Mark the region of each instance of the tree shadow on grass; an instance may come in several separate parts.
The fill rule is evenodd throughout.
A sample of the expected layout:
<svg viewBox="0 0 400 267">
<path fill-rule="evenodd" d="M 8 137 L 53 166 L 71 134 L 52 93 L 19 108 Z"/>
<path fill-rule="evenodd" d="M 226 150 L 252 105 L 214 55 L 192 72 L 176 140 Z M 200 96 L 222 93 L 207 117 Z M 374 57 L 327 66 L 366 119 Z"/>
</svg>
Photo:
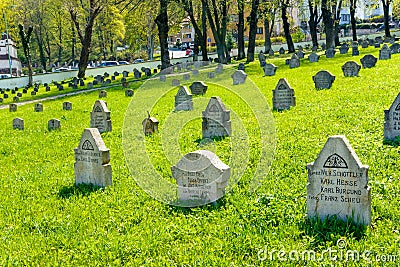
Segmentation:
<svg viewBox="0 0 400 267">
<path fill-rule="evenodd" d="M 214 137 L 210 138 L 199 138 L 194 141 L 198 146 L 205 145 L 209 144 L 210 143 L 221 141 L 225 139 L 225 137 Z"/>
<path fill-rule="evenodd" d="M 58 196 L 61 198 L 65 199 L 69 198 L 73 196 L 87 196 L 94 192 L 101 190 L 105 189 L 104 188 L 92 185 L 93 184 L 86 185 L 88 184 L 78 184 L 80 185 L 75 185 L 62 187 L 59 191 Z"/>
<path fill-rule="evenodd" d="M 393 140 L 383 139 L 383 145 L 387 145 L 395 147 L 399 147 L 400 145 L 400 136 L 398 136 Z"/>
<path fill-rule="evenodd" d="M 179 201 L 178 201 L 170 203 L 171 204 L 168 208 L 167 213 L 178 213 L 186 215 L 191 214 L 193 214 L 191 215 L 198 213 L 201 209 L 202 213 L 201 211 L 202 215 L 204 211 L 209 211 L 209 212 L 213 211 L 218 210 L 222 207 L 224 207 L 226 203 L 226 201 L 225 197 L 223 197 L 217 200 L 217 201 L 199 206 L 185 207 L 178 204 L 183 204 Z"/>
</svg>

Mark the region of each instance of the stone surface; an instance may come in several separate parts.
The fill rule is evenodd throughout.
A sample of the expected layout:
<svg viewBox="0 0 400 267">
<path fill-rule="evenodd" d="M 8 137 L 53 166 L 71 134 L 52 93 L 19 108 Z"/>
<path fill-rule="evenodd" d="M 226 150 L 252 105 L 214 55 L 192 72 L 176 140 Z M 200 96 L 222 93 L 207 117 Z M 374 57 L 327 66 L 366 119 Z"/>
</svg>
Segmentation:
<svg viewBox="0 0 400 267">
<path fill-rule="evenodd" d="M 391 49 L 386 45 L 388 44 L 384 44 L 382 48 L 379 52 L 379 60 L 386 60 L 391 59 Z"/>
<path fill-rule="evenodd" d="M 239 70 L 245 71 L 245 67 L 244 63 L 239 63 L 238 67 L 238 71 Z"/>
<path fill-rule="evenodd" d="M 110 116 L 110 112 L 105 101 L 101 100 L 96 100 L 91 113 L 90 114 L 91 119 L 90 122 L 90 127 L 92 128 L 96 128 L 98 129 L 100 133 L 113 131 L 112 130 L 112 122 Z"/>
<path fill-rule="evenodd" d="M 175 109 L 176 111 L 185 110 L 183 111 L 193 110 L 193 107 L 192 94 L 191 94 L 186 86 L 180 86 L 176 95 L 175 96 Z"/>
<path fill-rule="evenodd" d="M 190 80 L 190 74 L 187 73 L 183 74 L 183 75 L 182 79 L 185 80 Z"/>
<path fill-rule="evenodd" d="M 384 127 L 384 138 L 388 140 L 393 140 L 398 136 L 400 136 L 400 93 L 399 93 L 392 104 L 389 109 L 384 111 L 385 118 Z"/>
<path fill-rule="evenodd" d="M 13 102 L 19 102 L 19 100 L 20 100 L 18 96 L 14 96 L 13 98 Z"/>
<path fill-rule="evenodd" d="M 320 89 L 327 89 L 331 88 L 333 81 L 334 83 L 335 78 L 336 77 L 329 72 L 324 70 L 320 71 L 316 74 L 316 75 L 312 77 L 315 84 L 315 88 Z"/>
<path fill-rule="evenodd" d="M 348 53 L 349 47 L 346 43 L 343 43 L 339 49 L 340 53 L 340 54 L 344 54 Z"/>
<path fill-rule="evenodd" d="M 204 95 L 206 92 L 208 88 L 208 85 L 201 81 L 195 81 L 197 82 L 193 82 L 190 86 L 191 93 L 194 95 Z"/>
<path fill-rule="evenodd" d="M 268 52 L 268 54 L 270 57 L 274 56 L 274 52 L 275 53 L 273 49 L 271 47 Z"/>
<path fill-rule="evenodd" d="M 176 79 L 173 79 L 172 82 L 172 86 L 179 86 L 180 84 L 180 80 Z"/>
<path fill-rule="evenodd" d="M 196 76 L 197 75 L 199 74 L 199 70 L 195 69 L 196 70 L 192 70 L 192 75 Z"/>
<path fill-rule="evenodd" d="M 34 106 L 34 112 L 43 112 L 43 104 L 41 103 L 36 103 Z"/>
<path fill-rule="evenodd" d="M 277 68 L 278 67 L 271 63 L 267 64 L 263 67 L 264 71 L 265 76 L 274 76 L 276 72 Z"/>
<path fill-rule="evenodd" d="M 147 136 L 151 135 L 158 131 L 158 127 L 159 123 L 157 119 L 153 117 L 151 117 L 150 113 L 148 113 L 148 117 L 143 120 L 142 123 L 144 134 Z"/>
<path fill-rule="evenodd" d="M 295 54 L 297 55 L 299 59 L 303 59 L 305 55 L 305 53 L 301 50 L 300 50 Z"/>
<path fill-rule="evenodd" d="M 75 175 L 75 185 L 84 184 L 91 184 L 100 187 L 112 186 L 112 169 L 110 163 L 110 151 L 105 145 L 102 139 L 99 131 L 95 128 L 86 128 L 83 133 L 80 141 L 78 147 L 74 149 L 75 159 L 74 169 Z"/>
<path fill-rule="evenodd" d="M 264 67 L 266 65 L 266 61 L 265 60 L 261 60 L 260 63 L 260 67 Z"/>
<path fill-rule="evenodd" d="M 337 219 L 346 221 L 350 220 L 357 224 L 369 225 L 371 222 L 371 193 L 368 184 L 368 166 L 362 164 L 347 140 L 344 136 L 331 136 L 328 140 L 317 158 L 314 162 L 307 165 L 308 171 L 307 196 L 307 213 L 309 218 L 319 218 L 324 220 L 328 217 L 336 216 Z"/>
<path fill-rule="evenodd" d="M 296 105 L 296 98 L 294 95 L 294 91 L 290 86 L 285 78 L 281 78 L 278 82 L 278 83 L 276 87 L 274 91 L 273 89 L 273 109 L 278 110 L 285 110 Z"/>
<path fill-rule="evenodd" d="M 61 128 L 61 124 L 60 120 L 56 119 L 50 119 L 48 122 L 48 129 L 49 131 L 54 130 L 60 129 Z"/>
<path fill-rule="evenodd" d="M 285 49 L 282 47 L 281 46 L 279 50 L 279 54 L 282 54 L 280 55 L 285 54 Z"/>
<path fill-rule="evenodd" d="M 289 62 L 289 67 L 292 68 L 296 68 L 300 67 L 300 61 L 297 55 L 295 54 L 293 54 Z"/>
<path fill-rule="evenodd" d="M 130 97 L 132 97 L 134 95 L 134 91 L 132 89 L 129 89 L 125 90 L 125 96 Z"/>
<path fill-rule="evenodd" d="M 165 82 L 166 80 L 166 76 L 164 75 L 160 75 L 159 79 L 161 82 Z"/>
<path fill-rule="evenodd" d="M 16 112 L 17 110 L 17 105 L 13 103 L 9 104 L 9 111 L 12 112 Z"/>
<path fill-rule="evenodd" d="M 99 98 L 101 98 L 107 97 L 107 92 L 104 90 L 100 90 L 99 92 L 99 96 L 98 94 Z"/>
<path fill-rule="evenodd" d="M 228 184 L 230 176 L 230 167 L 222 162 L 215 154 L 210 151 L 204 150 L 198 150 L 187 154 L 175 165 L 171 167 L 172 175 L 178 186 L 178 194 L 179 198 L 182 203 L 187 203 L 187 206 L 198 206 L 217 201 L 219 199 L 224 196 L 226 187 Z"/>
<path fill-rule="evenodd" d="M 396 43 L 395 43 L 390 46 L 391 54 L 396 54 L 400 52 L 400 44 Z"/>
<path fill-rule="evenodd" d="M 24 130 L 24 120 L 21 118 L 17 118 L 13 119 L 12 126 L 13 124 L 13 129 Z"/>
<path fill-rule="evenodd" d="M 219 63 L 216 68 L 215 71 L 215 72 L 219 74 L 220 73 L 222 73 L 224 68 L 223 65 L 224 64 Z"/>
<path fill-rule="evenodd" d="M 72 103 L 67 101 L 65 102 L 63 102 L 63 110 L 72 110 Z"/>
<path fill-rule="evenodd" d="M 236 85 L 245 83 L 247 76 L 247 75 L 244 71 L 240 70 L 238 70 L 234 72 L 231 76 L 231 77 L 233 80 L 233 85 Z"/>
<path fill-rule="evenodd" d="M 354 61 L 348 61 L 342 66 L 342 70 L 345 77 L 349 77 L 358 76 L 360 71 L 361 67 L 359 64 Z"/>
<path fill-rule="evenodd" d="M 219 97 L 211 97 L 211 98 L 206 108 L 202 113 L 202 139 L 207 138 L 220 137 L 231 136 L 231 130 L 230 111 L 226 109 L 226 108 L 222 101 Z"/>
<path fill-rule="evenodd" d="M 313 52 L 308 56 L 309 62 L 313 63 L 318 62 L 320 57 L 317 53 Z"/>
<path fill-rule="evenodd" d="M 369 46 L 369 41 L 367 40 L 365 40 L 361 42 L 361 47 L 364 48 L 368 48 Z"/>
<path fill-rule="evenodd" d="M 208 72 L 207 74 L 207 78 L 211 79 L 215 78 L 215 73 L 213 72 Z"/>
<path fill-rule="evenodd" d="M 332 48 L 328 48 L 325 53 L 326 54 L 326 58 L 334 58 L 336 51 L 335 49 L 331 47 Z"/>
<path fill-rule="evenodd" d="M 353 42 L 352 47 L 352 56 L 358 56 L 359 54 L 358 44 L 357 42 Z"/>
<path fill-rule="evenodd" d="M 364 68 L 370 68 L 375 67 L 377 60 L 377 58 L 370 54 L 365 55 L 363 58 L 360 59 L 360 60 L 363 67 Z"/>
<path fill-rule="evenodd" d="M 261 61 L 265 61 L 266 59 L 266 58 L 263 52 L 261 50 L 258 55 L 258 59 L 261 63 Z"/>
</svg>

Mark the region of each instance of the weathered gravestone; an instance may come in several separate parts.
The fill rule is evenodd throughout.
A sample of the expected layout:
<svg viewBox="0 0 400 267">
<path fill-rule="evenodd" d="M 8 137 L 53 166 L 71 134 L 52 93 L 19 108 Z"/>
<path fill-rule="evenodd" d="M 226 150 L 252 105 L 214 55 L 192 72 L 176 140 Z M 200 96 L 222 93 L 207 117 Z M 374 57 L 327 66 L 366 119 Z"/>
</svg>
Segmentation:
<svg viewBox="0 0 400 267">
<path fill-rule="evenodd" d="M 388 140 L 395 140 L 396 136 L 400 136 L 400 93 L 399 93 L 392 104 L 389 109 L 384 111 L 385 118 L 384 127 L 384 138 Z"/>
<path fill-rule="evenodd" d="M 358 56 L 359 54 L 358 44 L 357 42 L 353 42 L 352 47 L 352 56 Z"/>
<path fill-rule="evenodd" d="M 244 71 L 240 70 L 238 70 L 234 72 L 231 76 L 231 77 L 233 80 L 233 85 L 236 85 L 245 83 L 247 76 L 247 75 Z"/>
<path fill-rule="evenodd" d="M 400 52 L 400 44 L 396 43 L 395 43 L 390 46 L 391 54 L 396 54 Z"/>
<path fill-rule="evenodd" d="M 223 72 L 223 67 L 224 69 L 223 64 L 219 63 L 216 68 L 215 72 L 219 74 Z"/>
<path fill-rule="evenodd" d="M 258 59 L 261 63 L 261 61 L 265 61 L 266 59 L 266 58 L 263 52 L 261 50 L 258 55 Z"/>
<path fill-rule="evenodd" d="M 309 62 L 314 63 L 319 61 L 319 57 L 320 57 L 317 53 L 313 52 L 308 56 Z"/>
<path fill-rule="evenodd" d="M 165 82 L 166 80 L 166 75 L 160 75 L 159 79 L 161 82 Z"/>
<path fill-rule="evenodd" d="M 215 78 L 215 73 L 213 72 L 208 72 L 207 74 L 207 78 L 211 79 Z"/>
<path fill-rule="evenodd" d="M 129 76 L 129 71 L 123 71 L 122 74 L 124 78 L 125 76 L 125 78 Z M 120 75 L 118 74 L 116 75 L 114 76 L 116 76 Z M 118 73 L 118 72 L 117 71 L 117 73 Z"/>
<path fill-rule="evenodd" d="M 31 91 L 31 96 L 35 96 L 36 95 L 36 91 Z"/>
<path fill-rule="evenodd" d="M 173 79 L 172 82 L 172 86 L 179 86 L 180 84 L 180 80 L 176 79 Z"/>
<path fill-rule="evenodd" d="M 274 51 L 271 47 L 268 52 L 268 54 L 270 57 L 274 56 Z"/>
<path fill-rule="evenodd" d="M 41 103 L 36 103 L 34 106 L 34 112 L 43 112 L 43 104 Z"/>
<path fill-rule="evenodd" d="M 67 101 L 65 102 L 63 102 L 63 110 L 72 110 L 72 103 Z"/>
<path fill-rule="evenodd" d="M 245 67 L 244 63 L 239 63 L 238 67 L 238 71 L 239 70 L 245 71 Z"/>
<path fill-rule="evenodd" d="M 180 86 L 176 95 L 175 96 L 175 109 L 176 111 L 185 110 L 183 111 L 193 110 L 193 107 L 192 94 L 191 94 L 186 86 Z"/>
<path fill-rule="evenodd" d="M 149 68 L 145 68 L 143 72 L 144 72 L 147 77 L 148 75 L 148 77 L 152 75 L 151 73 L 151 69 Z"/>
<path fill-rule="evenodd" d="M 141 72 L 137 70 L 138 71 L 134 71 L 134 78 L 136 79 L 140 79 L 141 77 Z"/>
<path fill-rule="evenodd" d="M 134 95 L 134 91 L 131 89 L 129 89 L 125 91 L 125 96 L 130 97 L 132 97 Z"/>
<path fill-rule="evenodd" d="M 363 67 L 364 68 L 370 68 L 375 67 L 377 60 L 377 58 L 370 54 L 365 55 L 363 58 L 360 59 L 360 60 Z"/>
<path fill-rule="evenodd" d="M 202 113 L 202 139 L 207 138 L 220 137 L 231 136 L 231 130 L 230 111 L 226 109 L 226 108 L 222 101 L 219 97 L 211 97 L 211 98 L 206 108 Z"/>
<path fill-rule="evenodd" d="M 90 127 L 92 128 L 96 128 L 98 129 L 100 133 L 113 131 L 112 130 L 112 122 L 110 116 L 110 112 L 105 101 L 101 100 L 96 100 L 91 113 L 90 114 L 91 119 L 90 122 Z"/>
<path fill-rule="evenodd" d="M 182 79 L 185 80 L 190 80 L 190 74 L 187 73 L 183 74 L 183 75 Z"/>
<path fill-rule="evenodd" d="M 99 98 L 101 98 L 107 97 L 107 92 L 105 90 L 101 90 L 100 92 L 99 90 L 99 96 L 98 94 Z"/>
<path fill-rule="evenodd" d="M 106 78 L 110 76 L 107 72 L 106 72 L 102 75 Z"/>
<path fill-rule="evenodd" d="M 289 62 L 289 67 L 292 68 L 298 68 L 300 65 L 300 61 L 297 55 L 294 53 L 291 58 Z"/>
<path fill-rule="evenodd" d="M 22 97 L 24 95 L 22 93 L 18 92 L 17 95 L 17 97 Z"/>
<path fill-rule="evenodd" d="M 321 45 L 321 49 L 324 50 L 326 50 L 326 43 L 322 43 Z"/>
<path fill-rule="evenodd" d="M 260 63 L 260 67 L 264 67 L 266 65 L 266 61 L 265 60 L 261 60 Z"/>
<path fill-rule="evenodd" d="M 364 48 L 368 48 L 370 44 L 369 40 L 365 40 L 361 42 L 361 47 Z"/>
<path fill-rule="evenodd" d="M 273 109 L 278 110 L 285 110 L 296 105 L 296 98 L 294 95 L 294 91 L 290 86 L 285 78 L 281 78 L 278 82 L 277 86 L 276 87 L 274 91 L 273 89 Z"/>
<path fill-rule="evenodd" d="M 225 195 L 225 188 L 228 184 L 230 176 L 230 167 L 222 162 L 215 154 L 210 151 L 204 150 L 198 150 L 187 154 L 175 165 L 171 167 L 172 175 L 176 181 L 178 186 L 178 195 L 181 203 L 187 206 L 198 206 L 217 201 L 219 199 Z"/>
<path fill-rule="evenodd" d="M 75 175 L 75 185 L 84 184 L 91 184 L 100 187 L 112 186 L 112 169 L 110 163 L 110 151 L 105 145 L 97 128 L 86 128 L 83 133 L 78 147 L 74 149 L 75 159 L 74 169 Z"/>
<path fill-rule="evenodd" d="M 24 130 L 24 120 L 21 118 L 15 118 L 12 123 L 13 125 L 13 129 Z"/>
<path fill-rule="evenodd" d="M 54 130 L 60 129 L 61 127 L 61 125 L 60 120 L 56 119 L 50 119 L 48 122 L 48 129 L 49 131 Z"/>
<path fill-rule="evenodd" d="M 191 93 L 194 95 L 204 95 L 206 92 L 208 88 L 208 85 L 201 81 L 195 81 L 197 82 L 193 82 L 190 86 Z"/>
<path fill-rule="evenodd" d="M 381 45 L 379 42 L 375 42 L 374 47 L 375 48 L 380 48 L 380 44 Z"/>
<path fill-rule="evenodd" d="M 326 54 L 326 58 L 334 58 L 336 51 L 333 47 L 329 48 L 328 48 L 325 53 Z"/>
<path fill-rule="evenodd" d="M 142 123 L 144 133 L 146 136 L 151 135 L 158 131 L 158 129 L 159 121 L 155 118 L 150 116 L 150 114 L 148 111 L 148 117 L 143 120 Z"/>
<path fill-rule="evenodd" d="M 324 70 L 320 71 L 316 74 L 316 75 L 312 77 L 315 84 L 315 88 L 320 89 L 327 89 L 331 88 L 333 81 L 334 83 L 335 78 L 336 77 L 329 72 Z"/>
<path fill-rule="evenodd" d="M 278 67 L 271 63 L 264 65 L 264 72 L 265 76 L 274 76 L 276 72 L 277 68 Z"/>
<path fill-rule="evenodd" d="M 297 55 L 299 59 L 303 59 L 305 54 L 302 50 L 300 50 L 295 54 Z"/>
<path fill-rule="evenodd" d="M 17 105 L 13 103 L 12 103 L 10 104 L 9 105 L 9 112 L 16 112 L 17 110 Z"/>
<path fill-rule="evenodd" d="M 368 187 L 368 166 L 361 163 L 345 136 L 331 136 L 328 140 L 315 162 L 308 164 L 307 203 L 307 214 L 310 219 L 317 218 L 324 220 L 329 217 L 335 217 L 340 220 L 347 221 L 352 221 L 357 224 L 369 225 L 371 222 L 371 200 L 370 187 Z"/>
<path fill-rule="evenodd" d="M 361 68 L 361 66 L 354 61 L 348 61 L 342 66 L 342 70 L 345 77 L 351 77 L 358 76 L 359 72 Z"/>
<path fill-rule="evenodd" d="M 279 52 L 279 54 L 283 55 L 284 53 L 285 55 L 285 49 L 282 47 L 280 47 Z"/>
<path fill-rule="evenodd" d="M 384 44 L 382 48 L 379 52 L 379 60 L 386 60 L 391 59 L 391 49 L 386 45 L 388 44 Z"/>
<path fill-rule="evenodd" d="M 114 74 L 114 76 L 119 76 L 120 75 L 118 71 L 115 71 Z"/>
<path fill-rule="evenodd" d="M 340 53 L 340 54 L 344 54 L 348 53 L 349 47 L 346 43 L 343 43 L 339 49 Z"/>
<path fill-rule="evenodd" d="M 13 102 L 19 102 L 19 100 L 20 100 L 18 96 L 14 96 L 13 98 Z"/>
<path fill-rule="evenodd" d="M 196 69 L 192 71 L 192 75 L 193 75 L 195 76 L 199 74 L 199 70 Z"/>
</svg>

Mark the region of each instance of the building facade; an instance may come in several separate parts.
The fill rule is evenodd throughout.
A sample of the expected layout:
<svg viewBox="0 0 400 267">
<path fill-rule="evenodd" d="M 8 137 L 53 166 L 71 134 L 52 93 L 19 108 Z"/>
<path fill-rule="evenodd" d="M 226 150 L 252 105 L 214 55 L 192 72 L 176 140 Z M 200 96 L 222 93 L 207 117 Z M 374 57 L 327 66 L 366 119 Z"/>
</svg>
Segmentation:
<svg viewBox="0 0 400 267">
<path fill-rule="evenodd" d="M 7 34 L 3 34 L 1 39 L 0 40 L 0 74 L 10 74 L 10 65 L 11 67 L 13 76 L 20 76 L 22 72 L 22 66 L 20 61 L 17 56 L 17 49 L 15 43 L 12 39 L 10 35 L 8 37 Z"/>
</svg>

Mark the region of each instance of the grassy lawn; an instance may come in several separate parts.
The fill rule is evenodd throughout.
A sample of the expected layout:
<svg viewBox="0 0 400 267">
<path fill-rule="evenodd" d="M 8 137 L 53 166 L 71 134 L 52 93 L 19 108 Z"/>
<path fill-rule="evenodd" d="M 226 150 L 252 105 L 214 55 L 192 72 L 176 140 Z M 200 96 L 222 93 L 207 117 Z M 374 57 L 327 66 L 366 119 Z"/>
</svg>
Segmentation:
<svg viewBox="0 0 400 267">
<path fill-rule="evenodd" d="M 194 111 L 173 113 L 174 99 L 177 89 L 172 87 L 170 78 L 164 83 L 149 80 L 140 87 L 141 83 L 132 84 L 136 94 L 133 98 L 125 97 L 123 87 L 107 89 L 108 95 L 105 99 L 111 112 L 113 132 L 101 134 L 105 143 L 110 150 L 113 173 L 113 186 L 102 189 L 85 186 L 74 187 L 74 148 L 78 145 L 83 129 L 89 127 L 91 110 L 99 92 L 94 92 L 43 102 L 44 112 L 33 113 L 33 104 L 20 106 L 15 114 L 1 109 L 0 132 L 0 172 L 2 179 L 0 187 L 0 252 L 0 265 L 55 266 L 114 266 L 118 265 L 139 266 L 302 266 L 394 266 L 400 264 L 400 206 L 399 148 L 383 143 L 384 109 L 388 109 L 399 92 L 400 84 L 398 73 L 400 54 L 393 55 L 391 60 L 378 61 L 376 68 L 361 69 L 359 77 L 344 78 L 341 67 L 348 60 L 358 61 L 366 52 L 378 56 L 378 49 L 360 49 L 360 56 L 337 55 L 332 59 L 320 58 L 320 63 L 308 63 L 307 59 L 302 60 L 300 68 L 292 69 L 284 64 L 284 58 L 268 59 L 278 67 L 275 77 L 265 77 L 257 61 L 245 66 L 249 78 L 244 85 L 232 86 L 229 69 L 212 80 L 207 80 L 205 72 L 191 79 L 205 80 L 209 85 L 206 95 L 194 97 Z M 330 135 L 345 134 L 363 164 L 369 165 L 369 183 L 372 188 L 372 225 L 366 228 L 338 221 L 312 222 L 306 218 L 306 200 L 307 164 L 315 160 Z M 199 149 L 208 149 L 214 152 L 233 169 L 227 195 L 215 204 L 194 208 L 183 208 L 166 204 L 174 201 L 173 182 L 170 169 L 185 153 Z M 209 97 L 219 95 L 227 108 L 231 110 L 232 136 L 205 144 L 201 139 L 201 112 L 206 107 Z M 285 112 L 272 111 L 272 91 L 280 78 L 286 78 L 295 91 L 297 106 Z M 330 90 L 316 90 L 311 77 L 321 69 L 329 71 L 337 77 Z M 147 110 L 160 121 L 160 132 L 151 137 L 143 137 L 141 122 L 147 115 Z M 12 130 L 12 121 L 16 116 L 25 119 L 25 131 Z M 48 132 L 47 121 L 53 118 L 61 119 L 61 130 Z M 357 250 L 360 254 L 360 261 L 346 261 L 346 250 Z M 379 263 L 376 256 L 397 255 L 397 261 Z M 303 251 L 315 251 L 316 261 L 301 260 Z M 65 100 L 73 103 L 73 111 L 62 111 L 62 104 Z M 332 260 L 326 253 L 328 249 L 339 250 L 336 260 Z M 341 250 L 336 247 L 338 239 L 346 240 L 347 247 Z M 365 251 L 371 251 L 364 259 Z"/>
</svg>

